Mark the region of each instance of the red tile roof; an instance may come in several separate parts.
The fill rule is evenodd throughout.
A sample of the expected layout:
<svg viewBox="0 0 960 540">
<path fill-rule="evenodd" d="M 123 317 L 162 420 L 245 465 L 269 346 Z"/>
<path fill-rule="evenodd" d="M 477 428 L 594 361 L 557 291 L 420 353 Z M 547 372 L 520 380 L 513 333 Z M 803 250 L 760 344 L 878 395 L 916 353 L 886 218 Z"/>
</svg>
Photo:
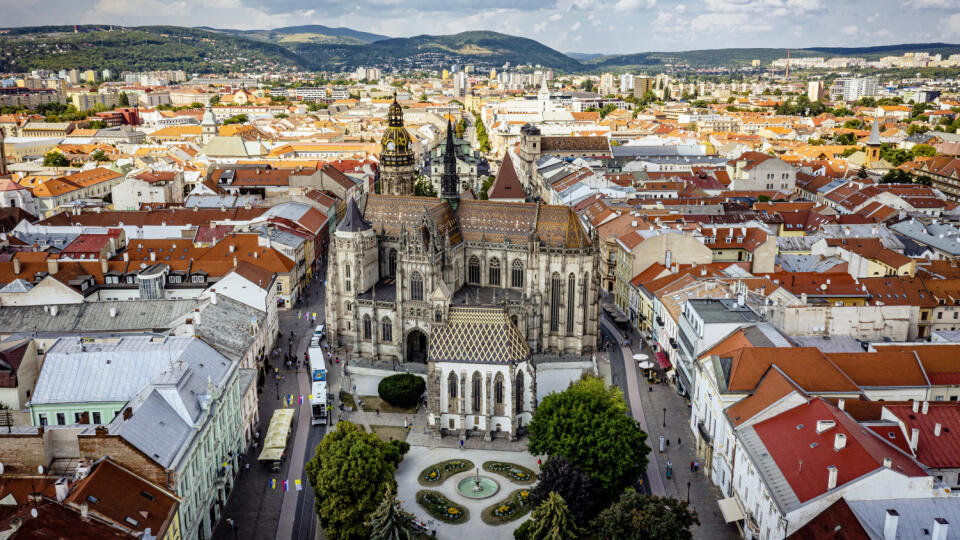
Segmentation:
<svg viewBox="0 0 960 540">
<path fill-rule="evenodd" d="M 521 184 L 515 170 L 510 153 L 507 152 L 501 165 L 494 182 L 488 192 L 488 198 L 493 200 L 500 199 L 524 199 L 525 195 Z"/>
<path fill-rule="evenodd" d="M 915 455 L 918 461 L 931 468 L 960 468 L 960 402 L 930 402 L 927 413 L 923 415 L 922 410 L 914 414 L 911 405 L 889 405 L 885 408 L 892 413 L 903 423 L 907 436 L 911 436 L 913 427 L 919 429 L 918 443 Z M 935 435 L 935 424 L 941 425 L 940 435 Z"/>
</svg>

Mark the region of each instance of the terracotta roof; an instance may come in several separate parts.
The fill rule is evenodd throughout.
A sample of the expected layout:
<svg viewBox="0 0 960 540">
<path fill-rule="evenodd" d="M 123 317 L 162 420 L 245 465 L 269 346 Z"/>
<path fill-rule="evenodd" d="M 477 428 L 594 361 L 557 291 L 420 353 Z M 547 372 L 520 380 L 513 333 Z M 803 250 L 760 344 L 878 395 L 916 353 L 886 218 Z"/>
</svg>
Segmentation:
<svg viewBox="0 0 960 540">
<path fill-rule="evenodd" d="M 792 534 L 787 536 L 787 540 L 873 540 L 872 536 L 867 532 L 844 498 L 840 498 Z"/>
<path fill-rule="evenodd" d="M 601 136 L 545 136 L 541 138 L 541 149 L 542 153 L 558 152 L 591 152 L 603 154 L 610 154 L 609 138 Z"/>
<path fill-rule="evenodd" d="M 504 199 L 525 199 L 525 194 L 517 175 L 509 152 L 507 152 L 502 163 L 492 186 L 488 191 L 488 198 L 491 200 Z"/>
<path fill-rule="evenodd" d="M 871 296 L 870 303 L 874 305 L 908 305 L 924 308 L 936 306 L 936 301 L 930 293 L 922 279 L 903 276 L 885 276 L 887 277 L 865 278 L 860 280 Z"/>
<path fill-rule="evenodd" d="M 753 151 L 747 151 L 740 155 L 738 158 L 728 161 L 727 164 L 735 167 L 738 161 L 746 161 L 746 164 L 743 168 L 743 170 L 750 170 L 762 163 L 770 159 L 775 159 L 771 155 Z"/>
<path fill-rule="evenodd" d="M 733 392 L 752 392 L 769 367 L 775 364 L 796 384 L 808 392 L 860 392 L 855 383 L 832 362 L 825 354 L 815 347 L 780 348 L 774 347 L 751 347 L 737 350 L 731 354 L 727 388 Z M 724 361 L 725 354 L 720 361 Z"/>
<path fill-rule="evenodd" d="M 736 427 L 752 418 L 791 393 L 796 392 L 803 396 L 807 395 L 774 366 L 771 366 L 755 389 L 752 394 L 727 408 L 725 413 L 734 427 Z"/>
<path fill-rule="evenodd" d="M 915 353 L 919 359 L 932 385 L 960 385 L 960 344 L 918 344 L 914 345 L 908 344 L 886 344 L 878 343 L 873 346 L 878 351 L 898 351 Z"/>
<path fill-rule="evenodd" d="M 269 208 L 255 207 L 248 209 L 242 207 L 221 209 L 217 208 L 195 208 L 180 208 L 149 210 L 94 212 L 83 212 L 78 215 L 65 212 L 60 213 L 40 222 L 40 224 L 60 226 L 75 225 L 95 227 L 140 226 L 156 226 L 160 225 L 181 226 L 196 226 L 218 221 L 242 221 L 251 220 L 262 215 Z"/>
<path fill-rule="evenodd" d="M 801 405 L 757 424 L 753 427 L 774 462 L 800 502 L 806 502 L 825 493 L 827 489 L 828 466 L 835 466 L 837 471 L 837 487 L 842 486 L 882 467 L 886 457 L 893 461 L 892 470 L 910 477 L 923 477 L 928 476 L 918 464 L 882 439 L 870 430 L 854 421 L 850 416 L 821 399 L 813 399 L 805 405 Z M 834 441 L 837 434 L 846 435 L 846 446 L 840 451 L 834 450 Z M 817 423 L 822 420 L 834 421 L 834 426 L 817 434 Z"/>
<path fill-rule="evenodd" d="M 828 358 L 860 387 L 924 387 L 928 385 L 928 380 L 916 356 L 908 352 L 885 351 L 869 353 L 827 353 Z"/>
<path fill-rule="evenodd" d="M 948 468 L 960 468 L 960 402 L 929 402 L 927 413 L 913 412 L 912 405 L 887 405 L 886 409 L 895 415 L 903 424 L 907 434 L 911 434 L 914 427 L 919 429 L 918 442 L 915 455 L 918 461 L 933 469 Z M 939 436 L 935 434 L 935 424 L 941 425 Z"/>
<path fill-rule="evenodd" d="M 884 247 L 879 238 L 826 238 L 828 246 L 843 249 L 859 255 L 865 258 L 878 261 L 893 268 L 899 268 L 910 263 L 911 259 L 902 254 L 896 252 Z"/>
</svg>

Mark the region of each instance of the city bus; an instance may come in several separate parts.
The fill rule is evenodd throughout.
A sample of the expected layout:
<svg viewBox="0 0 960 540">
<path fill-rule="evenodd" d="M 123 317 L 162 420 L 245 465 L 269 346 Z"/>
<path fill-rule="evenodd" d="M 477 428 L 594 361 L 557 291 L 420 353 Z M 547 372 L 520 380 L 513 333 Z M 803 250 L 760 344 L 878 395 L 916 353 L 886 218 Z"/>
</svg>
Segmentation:
<svg viewBox="0 0 960 540">
<path fill-rule="evenodd" d="M 329 419 L 328 410 L 327 375 L 324 351 L 321 347 L 311 347 L 308 351 L 308 355 L 310 367 L 311 387 L 311 419 L 312 425 L 329 424 Z"/>
</svg>

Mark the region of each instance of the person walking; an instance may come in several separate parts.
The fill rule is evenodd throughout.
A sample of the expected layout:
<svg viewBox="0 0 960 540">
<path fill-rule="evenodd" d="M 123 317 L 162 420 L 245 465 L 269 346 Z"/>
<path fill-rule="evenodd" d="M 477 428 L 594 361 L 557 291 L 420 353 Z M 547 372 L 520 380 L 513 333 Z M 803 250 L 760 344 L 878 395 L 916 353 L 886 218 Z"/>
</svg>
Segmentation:
<svg viewBox="0 0 960 540">
<path fill-rule="evenodd" d="M 694 472 L 694 461 L 691 461 L 690 464 L 690 471 L 693 472 Z"/>
<path fill-rule="evenodd" d="M 681 440 L 682 439 L 678 437 L 677 444 L 678 447 L 680 447 L 682 443 Z"/>
</svg>

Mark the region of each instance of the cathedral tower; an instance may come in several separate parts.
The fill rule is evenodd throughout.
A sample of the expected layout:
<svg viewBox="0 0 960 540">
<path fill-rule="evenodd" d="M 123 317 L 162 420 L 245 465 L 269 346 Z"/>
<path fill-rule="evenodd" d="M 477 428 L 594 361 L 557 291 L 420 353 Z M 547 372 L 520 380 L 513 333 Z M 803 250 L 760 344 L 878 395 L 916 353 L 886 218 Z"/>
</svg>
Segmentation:
<svg viewBox="0 0 960 540">
<path fill-rule="evenodd" d="M 414 154 L 411 145 L 410 136 L 403 124 L 403 112 L 401 107 L 394 96 L 394 100 L 390 107 L 388 113 L 388 125 L 381 141 L 382 146 L 380 157 L 380 190 L 381 194 L 398 195 L 413 195 L 416 175 L 414 164 Z"/>
<path fill-rule="evenodd" d="M 455 211 L 459 205 L 460 198 L 459 193 L 460 182 L 457 174 L 456 161 L 456 150 L 454 142 L 453 128 L 451 123 L 448 119 L 444 160 L 444 170 L 441 179 L 441 198 L 447 201 Z"/>
</svg>

